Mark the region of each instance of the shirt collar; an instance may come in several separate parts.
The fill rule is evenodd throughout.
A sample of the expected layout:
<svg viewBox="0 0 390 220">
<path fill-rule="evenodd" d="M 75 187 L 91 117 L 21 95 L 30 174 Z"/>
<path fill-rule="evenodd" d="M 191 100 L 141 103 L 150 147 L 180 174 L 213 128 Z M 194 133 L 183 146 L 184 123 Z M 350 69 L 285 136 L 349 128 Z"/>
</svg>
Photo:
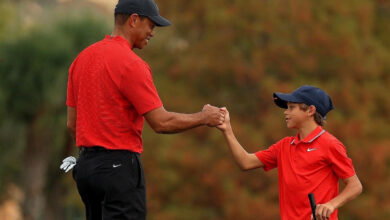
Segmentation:
<svg viewBox="0 0 390 220">
<path fill-rule="evenodd" d="M 116 36 L 106 35 L 104 40 L 111 40 L 121 43 L 121 44 L 126 46 L 130 48 L 131 50 L 132 48 L 132 47 L 128 41 L 122 37 L 120 36 Z"/>
<path fill-rule="evenodd" d="M 324 133 L 326 131 L 320 126 L 319 126 L 311 132 L 307 137 L 300 141 L 306 143 L 310 143 L 312 142 Z M 299 139 L 299 132 L 292 141 L 290 145 L 297 144 L 300 142 Z"/>
</svg>

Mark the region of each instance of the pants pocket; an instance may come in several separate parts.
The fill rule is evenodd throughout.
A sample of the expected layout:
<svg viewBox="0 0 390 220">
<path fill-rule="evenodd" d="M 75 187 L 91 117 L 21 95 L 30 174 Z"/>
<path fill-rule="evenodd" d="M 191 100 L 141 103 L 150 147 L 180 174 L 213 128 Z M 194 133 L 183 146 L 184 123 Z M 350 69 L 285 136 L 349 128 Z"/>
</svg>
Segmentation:
<svg viewBox="0 0 390 220">
<path fill-rule="evenodd" d="M 77 162 L 76 165 L 73 167 L 72 172 L 72 176 L 74 180 L 76 180 L 76 176 Z"/>
<path fill-rule="evenodd" d="M 137 188 L 142 188 L 146 185 L 145 184 L 144 172 L 142 164 L 140 157 L 140 155 L 138 154 L 133 155 L 135 156 L 138 167 L 138 179 Z"/>
</svg>

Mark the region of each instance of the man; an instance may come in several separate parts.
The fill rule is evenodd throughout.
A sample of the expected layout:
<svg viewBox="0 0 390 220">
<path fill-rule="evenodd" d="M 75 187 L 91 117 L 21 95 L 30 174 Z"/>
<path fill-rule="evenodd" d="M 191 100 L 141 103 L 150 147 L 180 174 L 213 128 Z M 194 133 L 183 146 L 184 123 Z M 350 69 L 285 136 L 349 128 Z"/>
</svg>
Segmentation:
<svg viewBox="0 0 390 220">
<path fill-rule="evenodd" d="M 142 49 L 154 35 L 154 26 L 170 26 L 169 21 L 160 16 L 156 3 L 152 0 L 119 0 L 115 10 L 115 26 L 111 35 L 83 50 L 73 62 L 69 70 L 67 97 L 68 115 L 67 125 L 72 135 L 76 140 L 76 146 L 80 148 L 80 156 L 73 172 L 79 193 L 85 205 L 87 219 L 145 219 L 146 213 L 145 182 L 140 156 L 143 150 L 142 139 L 142 129 L 145 118 L 156 133 L 176 133 L 202 125 L 215 126 L 223 123 L 225 111 L 209 105 L 204 106 L 202 111 L 194 114 L 183 114 L 165 111 L 154 85 L 150 68 L 144 61 L 133 52 L 134 48 Z"/>
</svg>

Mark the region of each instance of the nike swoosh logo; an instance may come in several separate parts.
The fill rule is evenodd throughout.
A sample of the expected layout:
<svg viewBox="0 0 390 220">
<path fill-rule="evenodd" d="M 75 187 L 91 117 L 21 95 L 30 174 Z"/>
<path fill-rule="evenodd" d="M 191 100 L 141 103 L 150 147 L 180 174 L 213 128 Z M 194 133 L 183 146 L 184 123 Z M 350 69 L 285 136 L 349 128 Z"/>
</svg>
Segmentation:
<svg viewBox="0 0 390 220">
<path fill-rule="evenodd" d="M 318 149 L 319 148 L 307 148 L 307 152 L 310 152 Z"/>
<path fill-rule="evenodd" d="M 121 166 L 123 164 L 113 164 L 113 168 L 116 168 Z"/>
</svg>

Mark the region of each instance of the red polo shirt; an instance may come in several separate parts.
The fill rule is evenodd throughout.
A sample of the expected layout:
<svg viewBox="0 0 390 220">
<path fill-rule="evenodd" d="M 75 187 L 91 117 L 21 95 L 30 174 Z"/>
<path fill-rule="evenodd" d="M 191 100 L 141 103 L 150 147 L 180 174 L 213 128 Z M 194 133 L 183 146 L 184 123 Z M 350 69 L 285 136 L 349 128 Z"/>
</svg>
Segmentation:
<svg viewBox="0 0 390 220">
<path fill-rule="evenodd" d="M 264 165 L 266 171 L 278 167 L 279 185 L 279 197 L 281 218 L 285 220 L 310 220 L 311 216 L 311 210 L 308 198 L 308 194 L 313 192 L 317 203 L 325 203 L 337 196 L 339 192 L 339 187 L 338 180 L 348 178 L 355 174 L 351 159 L 347 156 L 345 146 L 333 136 L 318 126 L 313 132 L 300 142 L 298 134 L 296 137 L 286 137 L 270 147 L 266 150 L 260 151 L 255 154 Z M 337 209 L 329 218 L 333 220 L 337 219 Z"/>
<path fill-rule="evenodd" d="M 103 40 L 98 42 L 90 46 L 81 52 L 73 62 L 69 70 L 69 75 L 67 93 L 67 105 L 76 108 L 77 115 L 76 122 L 76 146 L 102 146 L 109 149 L 123 149 L 141 153 L 143 149 L 142 144 L 142 132 L 144 121 L 143 113 L 144 114 L 163 105 L 159 97 L 153 82 L 151 70 L 147 63 L 145 62 L 133 52 L 129 43 L 123 37 L 113 37 L 108 36 Z"/>
</svg>

